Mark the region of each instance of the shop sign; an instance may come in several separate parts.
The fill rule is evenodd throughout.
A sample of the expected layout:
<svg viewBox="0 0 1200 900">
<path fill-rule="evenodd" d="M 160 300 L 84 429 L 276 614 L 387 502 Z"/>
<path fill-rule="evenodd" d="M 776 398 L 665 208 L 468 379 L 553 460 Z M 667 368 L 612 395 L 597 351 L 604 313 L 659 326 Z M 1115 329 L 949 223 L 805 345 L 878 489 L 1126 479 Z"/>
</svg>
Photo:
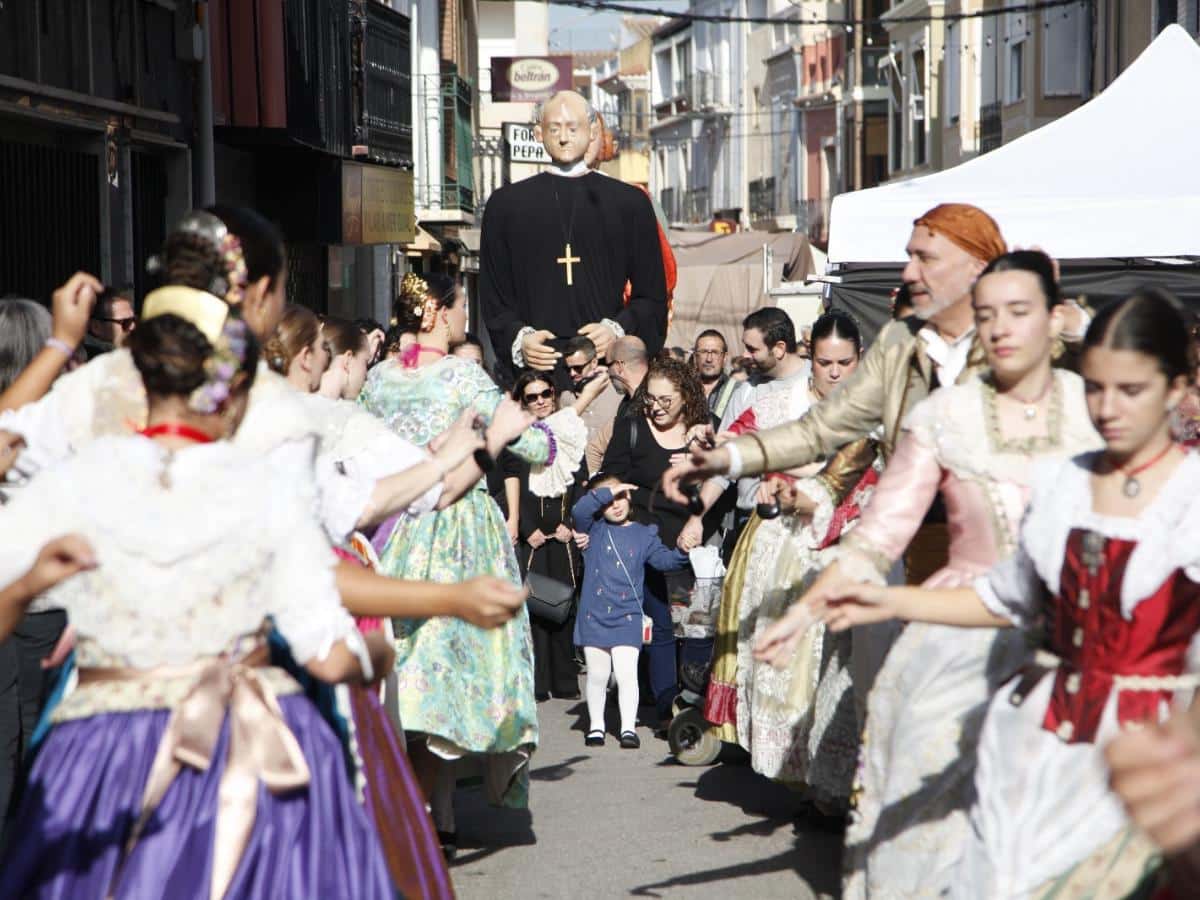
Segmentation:
<svg viewBox="0 0 1200 900">
<path fill-rule="evenodd" d="M 491 61 L 492 102 L 535 102 L 547 99 L 556 92 L 572 89 L 572 56 L 548 56 L 544 57 L 493 57 Z"/>
<path fill-rule="evenodd" d="M 516 163 L 550 164 L 552 160 L 541 141 L 534 136 L 534 127 L 526 123 L 504 123 L 504 138 L 509 161 Z"/>
<path fill-rule="evenodd" d="M 409 243 L 415 239 L 416 229 L 412 173 L 398 169 L 342 161 L 342 244 L 372 244 Z"/>
</svg>

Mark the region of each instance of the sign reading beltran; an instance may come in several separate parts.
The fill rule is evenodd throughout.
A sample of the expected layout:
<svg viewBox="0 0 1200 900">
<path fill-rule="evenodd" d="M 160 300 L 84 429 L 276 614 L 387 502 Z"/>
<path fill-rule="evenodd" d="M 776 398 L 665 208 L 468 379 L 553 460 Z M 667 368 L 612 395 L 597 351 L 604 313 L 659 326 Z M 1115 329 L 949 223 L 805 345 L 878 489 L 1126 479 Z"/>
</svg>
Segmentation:
<svg viewBox="0 0 1200 900">
<path fill-rule="evenodd" d="M 572 56 L 549 56 L 545 57 L 493 57 L 491 63 L 492 101 L 497 102 L 535 102 L 547 99 L 557 91 L 570 89 L 572 85 Z"/>
</svg>

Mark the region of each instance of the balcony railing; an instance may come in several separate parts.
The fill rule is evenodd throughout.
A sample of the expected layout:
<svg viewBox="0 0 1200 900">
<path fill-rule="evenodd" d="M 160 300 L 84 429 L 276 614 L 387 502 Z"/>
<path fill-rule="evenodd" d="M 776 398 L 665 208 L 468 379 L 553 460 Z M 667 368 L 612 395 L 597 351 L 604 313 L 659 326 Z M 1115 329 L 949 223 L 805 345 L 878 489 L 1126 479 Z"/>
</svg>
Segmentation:
<svg viewBox="0 0 1200 900">
<path fill-rule="evenodd" d="M 369 158 L 382 162 L 411 165 L 413 157 L 410 58 L 410 31 L 408 19 L 379 4 L 371 3 L 366 6 L 366 31 L 362 54 L 362 96 L 359 125 L 356 143 L 367 146 Z"/>
</svg>

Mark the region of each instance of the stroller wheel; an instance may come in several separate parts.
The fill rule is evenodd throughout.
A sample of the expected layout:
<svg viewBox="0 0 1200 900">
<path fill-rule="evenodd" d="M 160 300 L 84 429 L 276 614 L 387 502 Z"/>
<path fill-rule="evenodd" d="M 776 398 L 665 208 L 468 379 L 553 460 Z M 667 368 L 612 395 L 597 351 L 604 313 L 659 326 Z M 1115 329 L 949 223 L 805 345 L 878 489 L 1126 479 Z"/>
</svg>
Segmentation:
<svg viewBox="0 0 1200 900">
<path fill-rule="evenodd" d="M 723 744 L 716 736 L 699 709 L 691 708 L 684 710 L 672 719 L 668 729 L 668 741 L 671 752 L 680 763 L 689 766 L 709 766 L 716 762 Z"/>
</svg>

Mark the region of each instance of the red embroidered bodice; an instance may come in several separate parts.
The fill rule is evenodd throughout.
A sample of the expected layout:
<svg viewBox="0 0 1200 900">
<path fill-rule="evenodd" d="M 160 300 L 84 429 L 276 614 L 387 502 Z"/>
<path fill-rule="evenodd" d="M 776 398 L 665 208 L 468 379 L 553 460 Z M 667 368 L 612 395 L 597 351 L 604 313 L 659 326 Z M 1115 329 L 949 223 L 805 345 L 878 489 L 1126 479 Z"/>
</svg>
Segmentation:
<svg viewBox="0 0 1200 900">
<path fill-rule="evenodd" d="M 1119 690 L 1117 713 L 1120 724 L 1158 718 L 1161 703 L 1172 698 L 1171 686 L 1120 683 L 1130 676 L 1169 678 L 1184 674 L 1188 648 L 1200 627 L 1200 586 L 1177 569 L 1152 594 L 1139 602 L 1129 620 L 1121 612 L 1121 589 L 1124 573 L 1137 542 L 1109 538 L 1075 527 L 1068 537 L 1058 595 L 1050 600 L 1046 641 L 1048 649 L 1061 659 L 1043 726 L 1069 742 L 1093 742 L 1108 698 L 1115 686 Z"/>
</svg>

